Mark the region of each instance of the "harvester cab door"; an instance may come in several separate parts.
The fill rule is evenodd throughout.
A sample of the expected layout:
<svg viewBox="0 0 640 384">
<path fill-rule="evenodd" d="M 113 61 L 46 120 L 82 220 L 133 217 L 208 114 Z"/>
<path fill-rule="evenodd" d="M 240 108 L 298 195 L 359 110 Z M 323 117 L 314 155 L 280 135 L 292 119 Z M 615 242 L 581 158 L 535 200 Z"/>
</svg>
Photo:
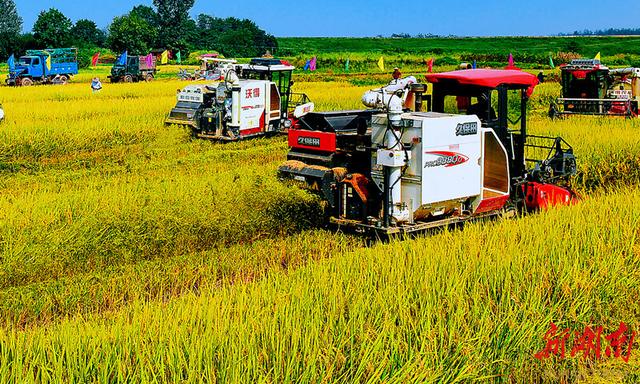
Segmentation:
<svg viewBox="0 0 640 384">
<path fill-rule="evenodd" d="M 268 118 L 269 122 L 269 128 L 278 129 L 280 124 L 280 121 L 282 117 L 281 104 L 281 95 L 279 89 L 275 83 L 271 82 L 269 86 L 270 91 L 269 94 L 269 99 L 268 101 L 270 106 Z"/>
<path fill-rule="evenodd" d="M 280 97 L 280 108 L 281 116 L 287 116 L 288 107 L 289 107 L 290 92 L 292 84 L 292 70 L 287 70 L 285 71 L 276 71 L 272 72 L 271 76 L 271 80 L 277 87 L 279 91 Z"/>
</svg>

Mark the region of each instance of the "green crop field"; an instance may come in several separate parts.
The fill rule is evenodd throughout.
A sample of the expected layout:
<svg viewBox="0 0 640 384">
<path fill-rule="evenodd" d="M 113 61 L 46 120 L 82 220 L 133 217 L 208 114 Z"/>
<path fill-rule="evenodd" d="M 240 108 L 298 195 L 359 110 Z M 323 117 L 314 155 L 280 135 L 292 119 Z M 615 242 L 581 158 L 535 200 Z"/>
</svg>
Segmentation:
<svg viewBox="0 0 640 384">
<path fill-rule="evenodd" d="M 329 230 L 322 225 L 321 204 L 315 196 L 279 182 L 275 173 L 288 150 L 285 136 L 227 144 L 193 140 L 187 129 L 163 125 L 164 118 L 175 103 L 175 91 L 186 84 L 173 79 L 178 67 L 163 67 L 158 82 L 106 85 L 101 93 L 91 93 L 89 79 L 108 75 L 106 67 L 84 71 L 68 86 L 0 87 L 0 101 L 7 115 L 0 129 L 0 383 L 130 382 L 134 383 L 229 382 L 294 383 L 347 382 L 637 382 L 640 376 L 637 339 L 629 363 L 611 357 L 596 361 L 575 358 L 539 360 L 533 356 L 544 347 L 543 337 L 551 322 L 576 332 L 597 325 L 612 333 L 621 322 L 640 332 L 640 204 L 640 119 L 577 118 L 551 122 L 545 115 L 549 104 L 560 92 L 556 82 L 539 85 L 532 99 L 530 128 L 533 133 L 560 135 L 572 144 L 578 157 L 579 173 L 574 184 L 583 201 L 525 217 L 473 223 L 461 228 L 440 230 L 413 238 L 371 243 L 358 237 Z M 337 75 L 325 72 L 318 74 L 296 73 L 295 91 L 308 93 L 318 110 L 360 109 L 360 96 L 374 84 L 383 85 L 388 75 Z M 422 69 L 406 70 L 422 79 Z"/>
</svg>

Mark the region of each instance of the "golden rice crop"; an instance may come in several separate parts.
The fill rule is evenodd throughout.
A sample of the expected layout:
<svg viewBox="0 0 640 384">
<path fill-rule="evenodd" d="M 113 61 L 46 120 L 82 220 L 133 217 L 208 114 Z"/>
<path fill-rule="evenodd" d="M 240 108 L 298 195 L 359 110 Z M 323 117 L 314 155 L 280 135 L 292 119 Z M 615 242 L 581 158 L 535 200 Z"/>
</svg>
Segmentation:
<svg viewBox="0 0 640 384">
<path fill-rule="evenodd" d="M 636 187 L 590 198 L 578 206 L 556 209 L 520 220 L 473 224 L 460 231 L 448 231 L 428 237 L 376 246 L 367 250 L 342 253 L 287 274 L 274 273 L 257 282 L 207 289 L 167 302 L 137 302 L 113 315 L 82 317 L 28 330 L 0 330 L 1 357 L 4 364 L 0 371 L 3 382 L 52 381 L 265 382 L 325 382 L 383 381 L 392 383 L 483 380 L 520 382 L 573 380 L 639 371 L 638 361 L 596 364 L 588 367 L 578 359 L 538 361 L 532 355 L 543 347 L 542 338 L 551 321 L 578 331 L 583 324 L 598 324 L 610 329 L 622 321 L 637 330 L 638 260 L 639 191 Z"/>
<path fill-rule="evenodd" d="M 457 381 L 499 377 L 518 382 L 542 378 L 571 380 L 586 373 L 584 364 L 574 361 L 540 364 L 531 359 L 549 319 L 578 326 L 596 321 L 608 326 L 619 320 L 636 327 L 637 233 L 639 212 L 634 203 L 640 195 L 636 187 L 611 187 L 640 181 L 639 120 L 576 118 L 552 122 L 543 115 L 558 85 L 543 84 L 533 98 L 531 132 L 564 136 L 575 148 L 581 173 L 576 184 L 588 199 L 584 203 L 518 220 L 470 225 L 466 229 L 364 249 L 361 240 L 320 229 L 320 205 L 313 196 L 278 182 L 275 168 L 286 158 L 287 144 L 283 137 L 226 144 L 192 140 L 187 130 L 163 125 L 163 119 L 175 102 L 175 91 L 186 83 L 164 79 L 150 83 L 105 85 L 103 92 L 93 94 L 86 81 L 104 69 L 83 72 L 72 85 L 23 88 L 0 87 L 0 99 L 8 116 L 0 129 L 0 382 L 228 381 L 232 382 Z M 357 109 L 366 87 L 356 87 L 347 82 L 297 82 L 293 90 L 308 93 L 318 110 Z M 615 372 L 637 371 L 635 363 L 627 368 L 614 364 Z"/>
</svg>

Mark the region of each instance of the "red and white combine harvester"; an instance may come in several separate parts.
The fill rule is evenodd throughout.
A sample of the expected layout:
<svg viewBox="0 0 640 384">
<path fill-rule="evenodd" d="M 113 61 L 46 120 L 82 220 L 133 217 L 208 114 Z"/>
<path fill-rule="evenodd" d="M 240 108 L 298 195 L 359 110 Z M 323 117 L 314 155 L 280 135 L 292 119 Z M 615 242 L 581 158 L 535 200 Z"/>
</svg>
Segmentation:
<svg viewBox="0 0 640 384">
<path fill-rule="evenodd" d="M 640 68 L 631 68 L 611 69 L 601 64 L 599 59 L 579 59 L 561 66 L 561 76 L 562 96 L 550 105 L 549 114 L 551 118 L 575 115 L 590 115 L 611 116 L 638 117 L 640 101 Z"/>
<path fill-rule="evenodd" d="M 218 141 L 233 141 L 277 134 L 284 131 L 297 122 L 297 118 L 313 110 L 314 105 L 305 95 L 291 92 L 293 66 L 280 59 L 251 59 L 250 64 L 229 64 L 222 73 L 224 80 L 207 84 L 197 84 L 189 85 L 178 91 L 176 105 L 171 111 L 165 123 L 190 127 L 194 137 Z"/>
<path fill-rule="evenodd" d="M 576 198 L 569 186 L 570 179 L 576 172 L 576 161 L 571 147 L 562 138 L 528 135 L 527 130 L 527 100 L 538 82 L 535 76 L 521 71 L 477 69 L 427 75 L 427 81 L 433 85 L 432 95 L 424 96 L 425 86 L 410 78 L 394 81 L 386 87 L 366 92 L 362 102 L 373 109 L 353 111 L 315 112 L 302 116 L 296 129 L 289 130 L 290 150 L 287 161 L 279 169 L 279 176 L 318 193 L 326 202 L 330 222 L 341 227 L 384 235 L 413 232 L 474 219 L 537 209 L 556 204 L 569 204 Z M 457 114 L 444 112 L 457 107 Z M 428 112 L 421 112 L 425 100 Z"/>
</svg>

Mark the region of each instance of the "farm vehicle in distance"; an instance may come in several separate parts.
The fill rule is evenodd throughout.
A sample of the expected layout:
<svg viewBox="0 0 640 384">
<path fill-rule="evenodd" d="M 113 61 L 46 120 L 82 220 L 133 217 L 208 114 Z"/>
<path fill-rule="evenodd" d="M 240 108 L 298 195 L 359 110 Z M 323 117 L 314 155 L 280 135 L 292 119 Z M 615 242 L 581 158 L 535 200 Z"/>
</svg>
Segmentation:
<svg viewBox="0 0 640 384">
<path fill-rule="evenodd" d="M 25 55 L 20 57 L 14 67 L 10 69 L 9 74 L 6 80 L 7 85 L 14 86 L 30 86 L 36 84 L 66 84 L 74 75 L 78 74 L 77 48 L 62 48 L 60 49 L 28 50 Z"/>
<path fill-rule="evenodd" d="M 250 138 L 278 134 L 293 126 L 302 115 L 313 111 L 314 107 L 305 94 L 291 93 L 293 66 L 279 59 L 254 59 L 248 64 L 235 65 L 224 74 L 224 80 L 207 84 L 197 84 L 189 85 L 178 91 L 176 105 L 171 111 L 165 123 L 190 127 L 194 137 L 219 141 L 235 141 Z"/>
<path fill-rule="evenodd" d="M 640 100 L 640 68 L 633 68 L 611 69 L 603 65 L 596 59 L 591 60 L 579 59 L 561 67 L 561 76 L 562 96 L 550 105 L 549 116 L 552 118 L 570 115 L 591 115 L 637 117 Z"/>
<path fill-rule="evenodd" d="M 215 57 L 207 57 L 205 56 L 200 58 L 201 62 L 201 67 L 193 72 L 190 72 L 186 69 L 181 69 L 178 74 L 178 79 L 185 81 L 195 81 L 210 80 L 208 81 L 224 80 L 225 75 L 231 70 L 234 70 L 237 63 L 237 61 L 232 59 L 223 59 Z"/>
<path fill-rule="evenodd" d="M 112 68 L 111 73 L 108 77 L 112 83 L 124 82 L 127 83 L 143 81 L 153 81 L 157 72 L 156 65 L 156 58 L 151 56 L 149 61 L 147 56 L 127 56 L 125 66 L 116 62 Z"/>
</svg>

